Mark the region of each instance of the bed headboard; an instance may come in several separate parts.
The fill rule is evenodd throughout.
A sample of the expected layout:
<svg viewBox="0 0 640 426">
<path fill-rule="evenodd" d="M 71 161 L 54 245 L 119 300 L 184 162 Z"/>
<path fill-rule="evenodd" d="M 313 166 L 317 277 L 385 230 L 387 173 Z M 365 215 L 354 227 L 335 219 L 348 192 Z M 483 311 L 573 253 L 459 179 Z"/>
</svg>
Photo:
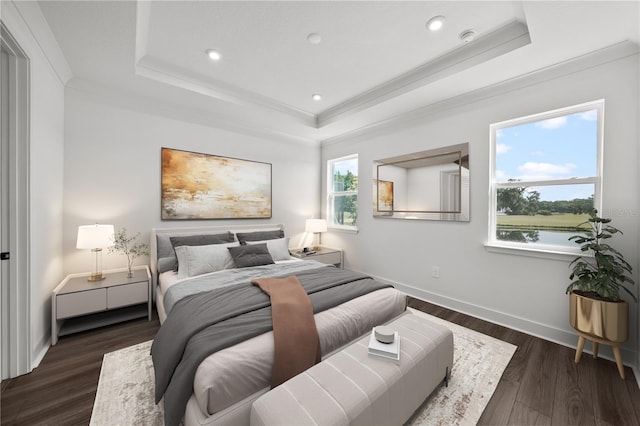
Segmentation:
<svg viewBox="0 0 640 426">
<path fill-rule="evenodd" d="M 153 286 L 157 285 L 157 280 L 158 276 L 157 272 L 158 254 L 158 236 L 179 236 L 205 234 L 215 234 L 229 231 L 235 235 L 238 232 L 251 232 L 277 230 L 284 230 L 284 225 L 280 224 L 258 224 L 254 225 L 237 225 L 215 226 L 183 227 L 161 228 L 151 228 L 149 249 L 150 255 L 150 267 L 152 278 Z"/>
</svg>

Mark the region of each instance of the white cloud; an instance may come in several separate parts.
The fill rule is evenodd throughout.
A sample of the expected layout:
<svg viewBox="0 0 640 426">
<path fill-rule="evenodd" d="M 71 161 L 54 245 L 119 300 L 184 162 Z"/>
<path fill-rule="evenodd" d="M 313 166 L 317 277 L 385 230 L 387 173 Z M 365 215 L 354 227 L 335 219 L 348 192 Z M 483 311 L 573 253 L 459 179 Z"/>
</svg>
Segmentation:
<svg viewBox="0 0 640 426">
<path fill-rule="evenodd" d="M 546 129 L 552 130 L 563 126 L 567 123 L 567 116 L 560 116 L 562 117 L 557 117 L 549 119 L 536 123 L 536 126 Z"/>
<path fill-rule="evenodd" d="M 522 174 L 521 179 L 531 180 L 540 179 L 563 178 L 570 177 L 572 172 L 577 167 L 574 163 L 559 164 L 545 163 L 527 162 L 517 167 L 519 171 Z"/>
<path fill-rule="evenodd" d="M 579 118 L 586 121 L 596 121 L 597 119 L 597 110 L 593 109 L 595 110 L 586 111 L 582 113 L 579 114 Z"/>
<path fill-rule="evenodd" d="M 497 143 L 496 144 L 496 154 L 498 155 L 507 153 L 510 149 L 511 151 L 511 146 L 505 144 Z"/>
</svg>

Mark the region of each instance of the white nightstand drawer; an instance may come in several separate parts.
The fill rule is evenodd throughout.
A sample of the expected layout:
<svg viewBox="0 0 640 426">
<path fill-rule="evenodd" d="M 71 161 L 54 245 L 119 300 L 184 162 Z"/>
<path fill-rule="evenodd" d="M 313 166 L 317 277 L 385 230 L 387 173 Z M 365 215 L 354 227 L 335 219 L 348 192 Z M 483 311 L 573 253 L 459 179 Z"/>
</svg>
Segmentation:
<svg viewBox="0 0 640 426">
<path fill-rule="evenodd" d="M 330 264 L 340 264 L 341 262 L 341 257 L 340 252 L 331 252 L 333 253 L 317 254 L 312 256 L 311 259 L 316 260 L 323 263 Z"/>
<path fill-rule="evenodd" d="M 106 288 L 100 288 L 98 289 L 90 290 L 73 293 L 58 295 L 56 299 L 57 305 L 56 315 L 57 319 L 67 318 L 95 312 L 105 311 L 107 307 Z"/>
<path fill-rule="evenodd" d="M 148 281 L 122 285 L 121 285 L 108 288 L 107 299 L 107 308 L 110 309 L 147 302 L 148 300 Z"/>
</svg>

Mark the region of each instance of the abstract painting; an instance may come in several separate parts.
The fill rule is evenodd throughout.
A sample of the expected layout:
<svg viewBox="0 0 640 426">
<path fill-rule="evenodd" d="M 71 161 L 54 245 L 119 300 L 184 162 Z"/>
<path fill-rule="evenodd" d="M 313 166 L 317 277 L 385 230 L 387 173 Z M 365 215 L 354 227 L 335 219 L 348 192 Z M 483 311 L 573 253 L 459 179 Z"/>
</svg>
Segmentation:
<svg viewBox="0 0 640 426">
<path fill-rule="evenodd" d="M 162 220 L 271 218 L 272 214 L 272 168 L 272 164 L 166 148 L 162 148 L 161 215 Z"/>
<path fill-rule="evenodd" d="M 374 216 L 385 216 L 393 214 L 394 200 L 394 186 L 393 182 L 373 179 L 373 212 Z"/>
</svg>

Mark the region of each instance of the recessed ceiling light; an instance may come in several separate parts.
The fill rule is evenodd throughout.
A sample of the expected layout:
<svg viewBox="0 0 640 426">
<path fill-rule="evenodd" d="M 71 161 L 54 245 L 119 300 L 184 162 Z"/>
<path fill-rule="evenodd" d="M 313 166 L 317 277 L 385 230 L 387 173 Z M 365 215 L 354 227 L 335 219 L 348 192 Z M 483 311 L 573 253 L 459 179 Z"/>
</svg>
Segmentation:
<svg viewBox="0 0 640 426">
<path fill-rule="evenodd" d="M 216 61 L 220 60 L 222 56 L 219 51 L 212 49 L 210 49 L 206 51 L 206 52 L 208 56 L 211 60 Z"/>
<path fill-rule="evenodd" d="M 312 95 L 312 99 L 317 102 L 322 100 L 322 95 L 317 93 L 316 93 Z"/>
<path fill-rule="evenodd" d="M 438 15 L 440 16 L 437 16 L 433 17 L 426 22 L 426 27 L 431 31 L 436 31 L 440 30 L 443 26 L 446 19 L 444 16 Z"/>
<path fill-rule="evenodd" d="M 320 34 L 314 33 L 310 33 L 307 37 L 308 42 L 312 44 L 319 44 L 322 40 L 322 38 Z"/>
</svg>

